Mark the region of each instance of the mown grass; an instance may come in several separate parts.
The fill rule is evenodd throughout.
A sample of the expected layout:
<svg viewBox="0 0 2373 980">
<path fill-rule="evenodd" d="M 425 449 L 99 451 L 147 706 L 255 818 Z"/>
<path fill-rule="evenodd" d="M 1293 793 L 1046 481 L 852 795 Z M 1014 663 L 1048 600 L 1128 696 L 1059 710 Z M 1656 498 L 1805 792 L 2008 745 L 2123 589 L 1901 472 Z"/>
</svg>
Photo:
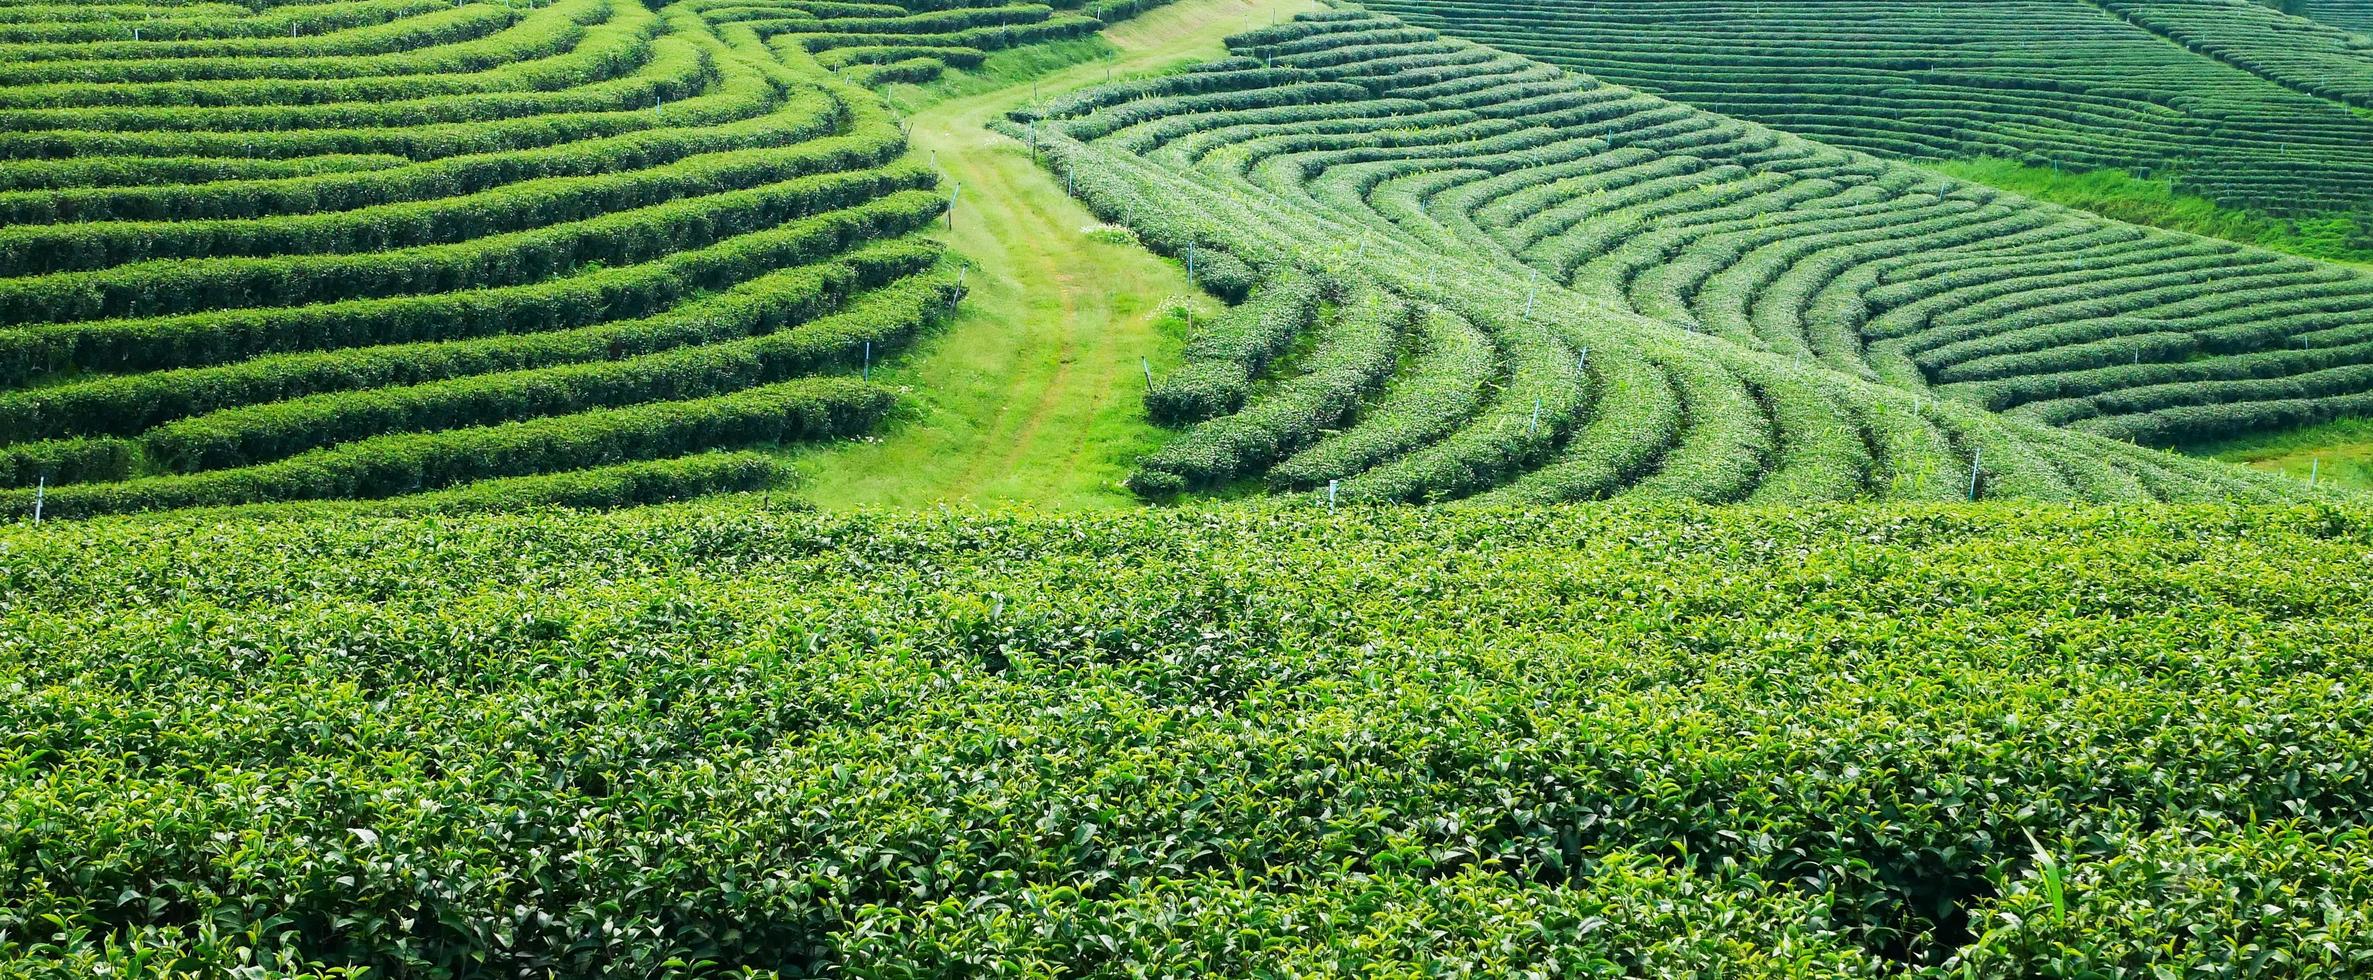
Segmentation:
<svg viewBox="0 0 2373 980">
<path fill-rule="evenodd" d="M 2373 419 L 2347 418 L 2284 432 L 2264 433 L 2185 448 L 2187 452 L 2331 485 L 2373 490 Z"/>
<path fill-rule="evenodd" d="M 1221 305 L 1188 282 L 1180 265 L 1137 246 L 1130 236 L 1101 233 L 1104 225 L 1031 160 L 1027 147 L 988 131 L 985 124 L 1033 98 L 1219 55 L 1221 37 L 1267 16 L 1271 7 L 1242 0 L 1186 0 L 1116 25 L 1097 38 L 997 53 L 975 71 L 951 72 L 930 84 L 890 86 L 885 95 L 906 113 L 916 154 L 937 163 L 957 201 L 953 227 L 937 233 L 970 264 L 963 310 L 942 332 L 873 377 L 904 387 L 910 400 L 903 419 L 886 436 L 810 452 L 802 457 L 806 497 L 827 508 L 960 502 L 1042 509 L 1110 509 L 1137 505 L 1120 483 L 1134 459 L 1161 446 L 1172 434 L 1146 421 L 1141 401 L 1148 365 L 1157 376 L 1176 365 L 1188 310 L 1207 317 Z"/>
</svg>

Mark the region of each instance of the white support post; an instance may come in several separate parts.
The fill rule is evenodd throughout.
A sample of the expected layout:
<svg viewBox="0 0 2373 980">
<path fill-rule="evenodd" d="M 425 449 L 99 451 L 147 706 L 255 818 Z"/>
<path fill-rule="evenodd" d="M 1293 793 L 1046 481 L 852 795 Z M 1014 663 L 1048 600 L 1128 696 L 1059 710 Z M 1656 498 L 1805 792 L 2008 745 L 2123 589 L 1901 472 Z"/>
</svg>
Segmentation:
<svg viewBox="0 0 2373 980">
<path fill-rule="evenodd" d="M 1327 502 L 1329 512 L 1332 513 L 1336 509 L 1339 480 L 1334 479 L 1330 479 L 1328 486 Z"/>
<path fill-rule="evenodd" d="M 1982 447 L 1973 449 L 1973 455 L 1969 487 L 1969 498 L 1972 502 L 1978 499 L 1981 462 L 1982 460 Z"/>
<path fill-rule="evenodd" d="M 33 511 L 33 523 L 37 525 L 42 523 L 46 492 L 46 473 L 37 476 L 37 485 Z"/>
</svg>

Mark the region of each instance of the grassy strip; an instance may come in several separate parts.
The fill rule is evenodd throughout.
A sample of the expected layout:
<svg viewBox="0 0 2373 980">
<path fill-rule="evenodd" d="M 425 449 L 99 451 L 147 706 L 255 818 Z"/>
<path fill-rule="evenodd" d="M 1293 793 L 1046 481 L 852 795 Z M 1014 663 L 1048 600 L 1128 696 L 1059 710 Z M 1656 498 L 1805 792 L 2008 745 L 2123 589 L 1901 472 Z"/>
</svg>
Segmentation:
<svg viewBox="0 0 2373 980">
<path fill-rule="evenodd" d="M 825 508 L 967 501 L 1055 509 L 1112 509 L 1137 503 L 1120 485 L 1133 459 L 1159 448 L 1170 434 L 1146 421 L 1142 400 L 1147 365 L 1158 378 L 1176 364 L 1188 317 L 1213 316 L 1218 304 L 1188 282 L 1179 263 L 1152 255 L 1125 235 L 1111 234 L 1050 175 L 1033 165 L 1026 147 L 988 132 L 985 126 L 1040 93 L 1045 96 L 1221 54 L 1224 34 L 1270 17 L 1271 8 L 1246 0 L 1185 0 L 1130 18 L 1095 38 L 994 54 L 976 72 L 951 72 L 926 86 L 891 86 L 892 101 L 908 106 L 915 153 L 944 170 L 943 189 L 962 185 L 953 229 L 940 232 L 954 252 L 974 261 L 967 300 L 949 325 L 876 380 L 912 390 L 917 408 L 890 439 L 833 445 L 804 457 L 805 495 Z"/>
<path fill-rule="evenodd" d="M 2373 418 L 2344 418 L 2287 431 L 2253 435 L 2180 447 L 2184 452 L 2281 473 L 2304 480 L 2313 478 L 2320 484 L 2373 490 Z"/>
</svg>

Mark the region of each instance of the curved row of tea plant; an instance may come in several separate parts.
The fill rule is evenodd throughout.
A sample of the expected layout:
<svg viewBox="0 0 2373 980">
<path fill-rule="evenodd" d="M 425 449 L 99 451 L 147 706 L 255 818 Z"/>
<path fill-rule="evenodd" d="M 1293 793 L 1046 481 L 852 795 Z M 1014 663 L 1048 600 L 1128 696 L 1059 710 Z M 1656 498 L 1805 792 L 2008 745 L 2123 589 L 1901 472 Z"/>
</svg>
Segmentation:
<svg viewBox="0 0 2373 980">
<path fill-rule="evenodd" d="M 2373 119 L 2319 92 L 2358 97 L 2373 91 L 2373 64 L 2343 46 L 2347 36 L 2235 0 L 2095 0 L 1814 2 L 1807 0 L 1526 0 L 1520 4 L 1463 0 L 1377 0 L 1369 6 L 1411 22 L 1703 108 L 1849 148 L 1910 159 L 2005 157 L 2044 166 L 2121 169 L 2174 180 L 2179 189 L 2228 204 L 2281 215 L 2373 211 Z M 2188 50 L 2142 24 L 2201 39 L 2202 53 Z"/>
<path fill-rule="evenodd" d="M 735 25 L 751 30 L 782 50 L 799 50 L 861 84 L 928 82 L 949 68 L 972 68 L 993 51 L 1093 34 L 1109 19 L 1118 19 L 1158 5 L 1166 0 L 1025 0 L 896 0 L 892 2 L 848 2 L 844 0 L 672 0 L 674 8 L 696 11 L 714 23 Z"/>
<path fill-rule="evenodd" d="M 261 512 L 0 530 L 0 855 L 0 975 L 33 976 L 648 976 L 1722 976 L 1755 978 L 2362 975 L 2373 966 L 2373 716 L 2360 692 L 2373 683 L 2373 516 L 2354 508 L 1867 506 L 1844 509 L 1579 508 L 1182 512 L 1023 520 L 925 513 L 828 518 L 749 501 L 616 512 L 296 520 Z"/>
<path fill-rule="evenodd" d="M 1417 500 L 1495 492 L 1489 499 L 1552 499 L 1632 491 L 1712 500 L 1994 495 L 2118 499 L 2296 492 L 2258 477 L 1969 409 L 2011 407 L 1945 375 L 1981 362 L 1966 342 L 2068 359 L 2014 377 L 2057 387 L 2023 414 L 2077 402 L 2087 379 L 2105 396 L 2187 389 L 2195 401 L 2125 410 L 2106 396 L 2079 427 L 2154 437 L 2201 402 L 2229 421 L 2272 407 L 2277 395 L 2219 380 L 2120 385 L 2121 371 L 2203 371 L 2240 360 L 2199 353 L 2348 351 L 2373 307 L 2373 280 L 2338 269 L 2104 222 L 1737 123 L 1369 14 L 1341 11 L 1231 38 L 1236 59 L 1051 100 L 1022 114 L 1056 169 L 1097 209 L 1209 277 L 1226 254 L 1273 283 L 1189 345 L 1189 366 L 1148 395 L 1154 418 L 1201 426 L 1144 463 L 1133 484 L 1153 496 L 1264 474 L 1280 490 L 1337 482 L 1338 498 Z M 2142 318 L 2190 346 L 2142 365 L 2117 330 Z M 1338 298 L 1331 311 L 1262 297 L 1312 277 Z M 2358 388 L 2309 393 L 2310 413 L 2345 410 Z M 1286 348 L 1299 350 L 1264 388 L 1248 381 Z M 2067 334 L 2088 328 L 2114 340 L 2091 345 Z M 1927 378 L 1952 381 L 1943 400 L 1924 391 Z M 1395 318 L 1368 312 L 1396 300 L 1411 309 Z M 2252 302 L 2279 287 L 2291 307 Z M 2169 277 L 2153 290 L 2129 288 L 2141 276 Z M 2080 243 L 2083 258 L 2053 258 Z"/>
<path fill-rule="evenodd" d="M 772 51 L 752 27 L 627 0 L 502 4 L 409 0 L 336 0 L 237 7 L 149 4 L 0 5 L 0 398 L 0 513 L 27 511 L 39 482 L 47 514 L 426 492 L 482 478 L 530 478 L 518 498 L 588 501 L 589 488 L 615 487 L 621 502 L 652 499 L 653 489 L 746 488 L 764 467 L 659 462 L 707 450 L 858 434 L 884 413 L 887 394 L 861 383 L 801 376 L 860 372 L 931 325 L 959 296 L 933 244 L 915 237 L 945 206 L 880 100 L 799 56 Z M 589 479 L 535 478 L 595 466 L 624 467 Z"/>
</svg>

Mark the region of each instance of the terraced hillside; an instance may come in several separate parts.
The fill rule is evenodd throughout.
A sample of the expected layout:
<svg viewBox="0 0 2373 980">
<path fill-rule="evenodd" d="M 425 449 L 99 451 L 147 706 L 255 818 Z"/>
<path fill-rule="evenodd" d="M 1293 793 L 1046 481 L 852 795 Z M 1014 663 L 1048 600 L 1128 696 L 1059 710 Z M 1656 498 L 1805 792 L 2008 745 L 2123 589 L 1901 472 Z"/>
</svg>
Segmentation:
<svg viewBox="0 0 2373 980">
<path fill-rule="evenodd" d="M 901 132 L 872 96 L 814 67 L 777 60 L 751 32 L 624 0 L 561 0 L 534 8 L 437 0 L 358 0 L 242 9 L 120 7 L 142 18 L 91 18 L 87 6 L 14 6 L 0 56 L 0 420 L 0 509 L 21 513 L 40 479 L 52 515 L 254 501 L 409 494 L 490 478 L 530 478 L 499 489 L 522 499 L 584 492 L 584 479 L 549 475 L 605 466 L 604 481 L 633 497 L 770 481 L 779 466 L 688 453 L 863 432 L 890 409 L 891 395 L 855 375 L 925 327 L 957 297 L 932 245 L 911 235 L 944 209 L 930 170 L 903 156 Z"/>
<path fill-rule="evenodd" d="M 1377 0 L 1369 6 L 1409 21 L 1728 115 L 1867 152 L 1911 158 L 2003 157 L 2078 169 L 2113 167 L 2175 179 L 2181 189 L 2233 206 L 2289 215 L 2373 210 L 2373 118 L 2359 111 L 2373 87 L 2373 67 L 2354 38 L 2243 0 L 1885 0 L 1881 2 L 1782 0 L 1701 3 L 1670 0 Z"/>
<path fill-rule="evenodd" d="M 1192 263 L 1215 289 L 1253 290 L 1252 300 L 1189 344 L 1190 364 L 1148 396 L 1155 417 L 1197 427 L 1144 464 L 1136 485 L 1153 495 L 1262 477 L 1276 490 L 1340 485 L 1354 499 L 1427 499 L 1501 488 L 1486 499 L 1542 499 L 1638 492 L 1720 500 L 1983 495 L 2112 498 L 2294 492 L 2248 476 L 2099 438 L 2166 440 L 2360 410 L 2373 401 L 2373 280 L 2339 268 L 2094 219 L 1744 124 L 1366 13 L 1337 12 L 1231 38 L 1234 60 L 1048 102 L 1016 125 L 1094 205 Z"/>
</svg>

